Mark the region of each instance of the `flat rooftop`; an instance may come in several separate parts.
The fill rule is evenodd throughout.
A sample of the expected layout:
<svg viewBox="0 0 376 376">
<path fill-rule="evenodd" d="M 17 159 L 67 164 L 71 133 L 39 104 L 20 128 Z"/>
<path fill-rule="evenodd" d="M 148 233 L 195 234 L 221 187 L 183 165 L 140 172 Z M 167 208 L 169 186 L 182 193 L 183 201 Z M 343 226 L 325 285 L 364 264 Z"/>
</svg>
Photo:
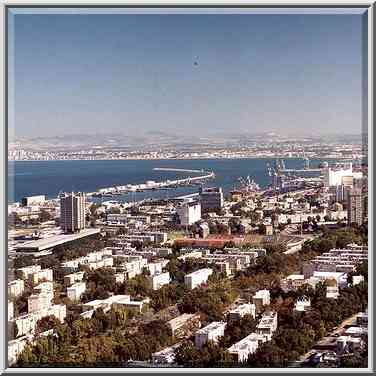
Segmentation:
<svg viewBox="0 0 376 376">
<path fill-rule="evenodd" d="M 222 322 L 213 322 L 204 327 L 199 330 L 198 330 L 196 334 L 207 334 L 212 331 L 216 330 L 223 327 L 223 329 L 225 328 L 226 324 L 227 323 L 220 321 Z"/>
<path fill-rule="evenodd" d="M 64 244 L 79 239 L 99 233 L 101 229 L 97 229 L 91 228 L 93 229 L 84 229 L 77 233 L 73 234 L 62 234 L 53 236 L 46 238 L 28 242 L 26 242 L 16 247 L 17 252 L 23 252 L 27 251 L 32 252 L 38 252 L 46 250 L 62 244 Z"/>
</svg>

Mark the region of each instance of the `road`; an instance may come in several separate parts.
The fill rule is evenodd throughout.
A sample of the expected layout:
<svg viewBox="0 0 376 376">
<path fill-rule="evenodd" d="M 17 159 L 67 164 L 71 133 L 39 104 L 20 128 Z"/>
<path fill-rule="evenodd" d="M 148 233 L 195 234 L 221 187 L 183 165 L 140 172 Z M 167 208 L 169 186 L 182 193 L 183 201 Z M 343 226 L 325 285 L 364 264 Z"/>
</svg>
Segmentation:
<svg viewBox="0 0 376 376">
<path fill-rule="evenodd" d="M 345 327 L 345 326 L 350 325 L 356 320 L 357 314 L 354 314 L 354 315 L 346 319 L 337 327 L 326 336 L 322 338 L 319 342 L 316 343 L 310 351 L 300 357 L 299 361 L 302 362 L 306 361 L 311 355 L 317 352 L 317 350 L 315 350 L 315 346 L 319 344 L 322 344 L 326 342 L 330 341 L 331 338 L 336 337 L 337 334 L 341 335 Z"/>
</svg>

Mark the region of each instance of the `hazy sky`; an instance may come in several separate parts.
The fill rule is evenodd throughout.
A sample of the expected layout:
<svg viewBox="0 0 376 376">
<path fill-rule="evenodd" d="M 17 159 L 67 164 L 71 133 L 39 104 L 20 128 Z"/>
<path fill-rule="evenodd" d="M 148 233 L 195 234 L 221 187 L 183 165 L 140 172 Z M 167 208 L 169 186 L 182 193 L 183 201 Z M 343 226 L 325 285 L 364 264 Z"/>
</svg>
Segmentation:
<svg viewBox="0 0 376 376">
<path fill-rule="evenodd" d="M 133 135 L 156 130 L 194 135 L 227 131 L 263 131 L 321 133 L 356 133 L 361 131 L 361 58 L 362 44 L 361 15 L 285 15 L 151 14 L 146 15 L 126 14 L 64 14 L 17 14 L 10 21 L 10 126 L 15 126 L 17 136 L 37 136 L 116 132 Z"/>
</svg>

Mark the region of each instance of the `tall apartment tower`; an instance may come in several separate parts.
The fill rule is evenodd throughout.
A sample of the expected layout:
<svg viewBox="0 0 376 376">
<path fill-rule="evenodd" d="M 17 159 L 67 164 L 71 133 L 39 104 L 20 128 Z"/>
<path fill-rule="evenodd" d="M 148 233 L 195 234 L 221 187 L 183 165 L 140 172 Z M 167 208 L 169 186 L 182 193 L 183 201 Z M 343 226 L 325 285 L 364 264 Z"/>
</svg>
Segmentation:
<svg viewBox="0 0 376 376">
<path fill-rule="evenodd" d="M 201 209 L 204 211 L 214 211 L 222 209 L 224 202 L 223 192 L 221 187 L 212 187 L 210 188 L 202 188 L 200 189 L 200 193 Z"/>
<path fill-rule="evenodd" d="M 76 193 L 63 193 L 60 197 L 60 225 L 65 233 L 72 233 L 77 232 L 85 228 L 85 194 L 80 192 Z"/>
<path fill-rule="evenodd" d="M 347 205 L 347 211 L 348 225 L 350 225 L 354 223 L 358 224 L 359 226 L 362 225 L 364 218 L 364 200 L 363 195 L 361 190 L 357 189 L 351 189 L 348 194 Z"/>
</svg>

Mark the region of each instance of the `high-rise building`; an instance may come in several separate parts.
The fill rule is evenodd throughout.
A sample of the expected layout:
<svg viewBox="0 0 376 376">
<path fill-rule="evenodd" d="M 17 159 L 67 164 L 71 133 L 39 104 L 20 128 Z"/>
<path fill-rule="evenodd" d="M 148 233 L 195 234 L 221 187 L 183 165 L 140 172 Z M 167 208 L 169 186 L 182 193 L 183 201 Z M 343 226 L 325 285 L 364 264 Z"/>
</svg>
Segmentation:
<svg viewBox="0 0 376 376">
<path fill-rule="evenodd" d="M 213 187 L 209 188 L 202 188 L 200 192 L 200 196 L 201 206 L 202 211 L 212 211 L 221 210 L 223 206 L 224 202 L 222 188 L 218 187 Z"/>
<path fill-rule="evenodd" d="M 201 219 L 201 205 L 199 202 L 191 201 L 189 202 L 185 202 L 176 208 L 176 212 L 178 216 L 179 220 L 181 226 L 189 226 L 198 221 Z"/>
<path fill-rule="evenodd" d="M 352 165 L 351 163 L 348 164 L 343 166 L 337 167 L 329 167 L 329 166 L 324 169 L 324 186 L 327 187 L 333 186 L 340 185 L 342 184 L 342 180 L 345 176 L 345 182 L 348 183 L 349 178 L 347 177 L 353 176 Z"/>
<path fill-rule="evenodd" d="M 348 194 L 347 205 L 347 209 L 348 225 L 350 225 L 354 223 L 358 224 L 359 226 L 362 225 L 364 218 L 364 198 L 361 190 L 357 189 L 351 189 Z"/>
<path fill-rule="evenodd" d="M 80 192 L 76 193 L 63 193 L 60 197 L 60 225 L 65 233 L 71 233 L 79 231 L 85 228 L 85 194 Z"/>
</svg>

